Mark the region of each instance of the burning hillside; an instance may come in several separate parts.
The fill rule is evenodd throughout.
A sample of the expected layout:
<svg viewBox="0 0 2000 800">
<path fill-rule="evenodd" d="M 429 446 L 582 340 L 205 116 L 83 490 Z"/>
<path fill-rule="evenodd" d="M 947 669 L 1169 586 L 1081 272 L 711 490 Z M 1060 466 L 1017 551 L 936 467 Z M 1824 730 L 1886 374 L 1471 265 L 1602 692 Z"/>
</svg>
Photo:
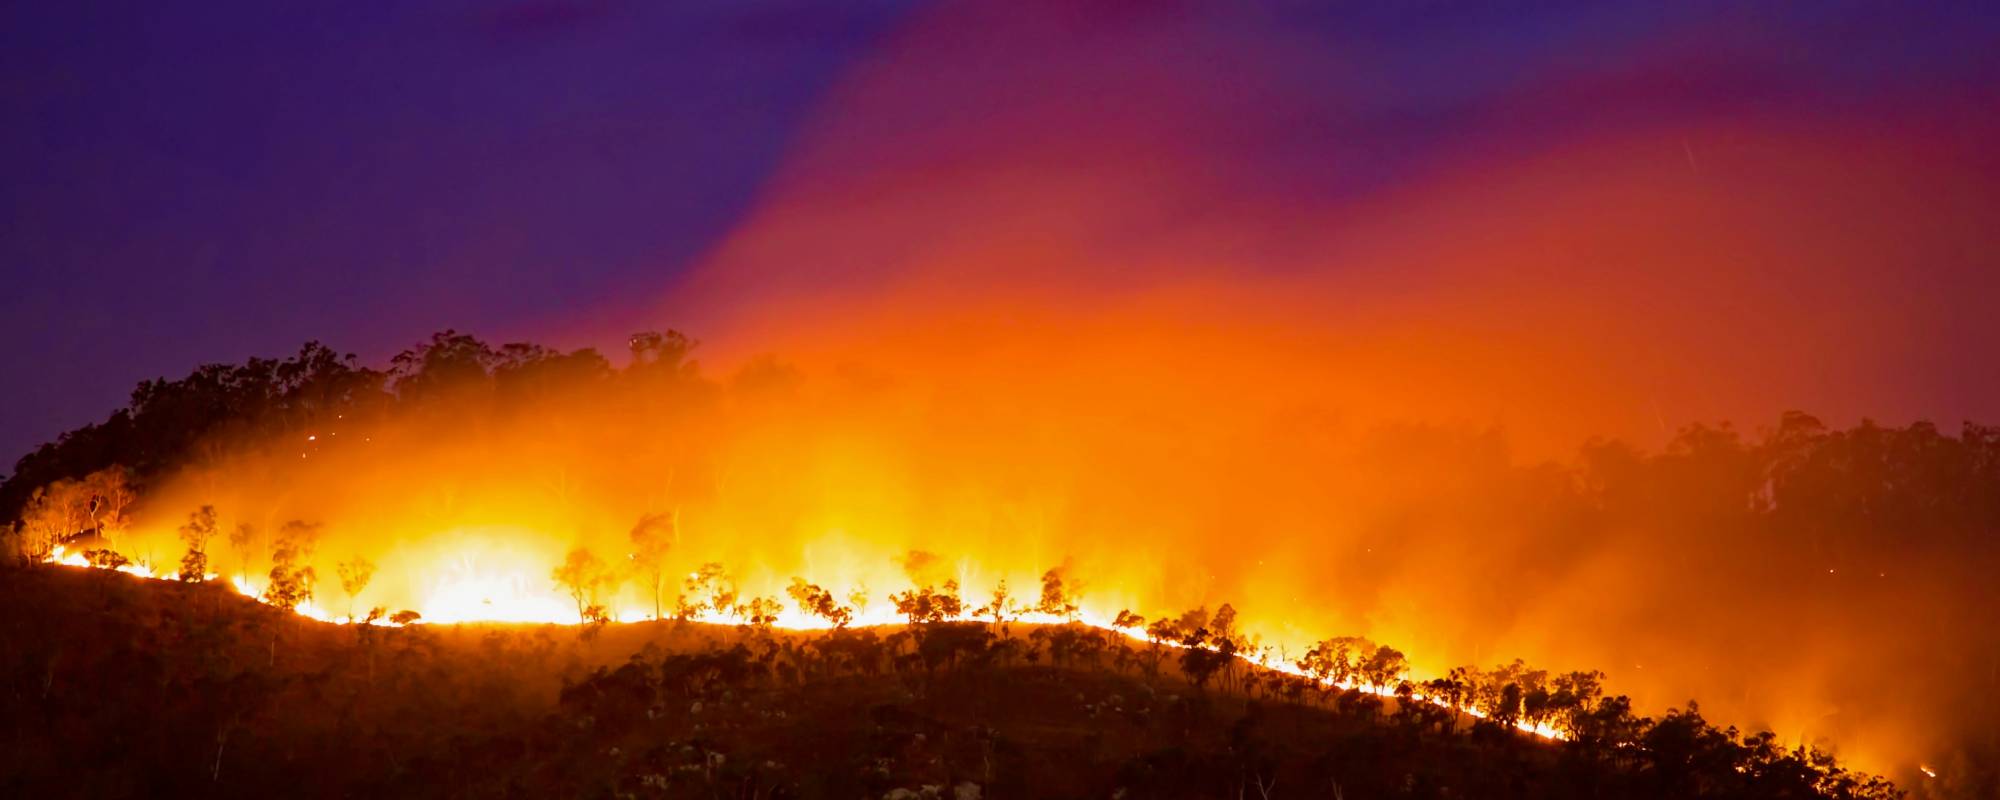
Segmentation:
<svg viewBox="0 0 2000 800">
<path fill-rule="evenodd" d="M 1441 11 L 1426 4 L 997 2 L 633 4 L 533 0 L 306 16 L 266 6 L 146 16 L 23 3 L 5 72 L 11 225 L 0 239 L 0 355 L 13 382 L 0 439 L 34 447 L 0 483 L 0 637 L 0 794 L 142 794 L 156 774 L 176 793 L 273 796 L 295 768 L 323 794 L 841 796 L 1121 796 L 1311 795 L 1865 797 L 1951 798 L 2000 796 L 2000 593 L 1999 375 L 1977 342 L 1998 341 L 2000 69 L 1990 12 L 1596 3 Z M 841 734 L 827 762 L 802 765 L 816 730 Z"/>
<path fill-rule="evenodd" d="M 598 624 L 658 619 L 796 630 L 987 620 L 991 625 L 1079 623 L 1144 646 L 1204 654 L 1329 686 L 1494 717 L 1549 737 L 1573 737 L 1599 709 L 1601 680 L 1643 714 L 1698 696 L 1708 713 L 1779 731 L 1775 743 L 1836 748 L 1870 766 L 1890 753 L 1916 760 L 1870 734 L 1912 724 L 1927 689 L 1862 692 L 1863 676 L 1891 668 L 1893 648 L 1828 649 L 1845 640 L 1924 641 L 1924 629 L 1851 628 L 1886 596 L 1921 605 L 1961 579 L 1927 552 L 1884 551 L 1872 523 L 1968 524 L 1986 511 L 1936 494 L 1992 478 L 1994 435 L 1975 425 L 1955 439 L 1925 426 L 1831 430 L 1801 414 L 1749 442 L 1725 428 L 1690 427 L 1660 456 L 1595 442 L 1571 466 L 1519 462 L 1494 432 L 1347 424 L 1305 407 L 1275 408 L 1255 398 L 1190 417 L 1175 403 L 1130 403 L 1117 417 L 1093 416 L 1062 397 L 1160 385 L 1115 375 L 1102 386 L 1027 386 L 985 397 L 855 365 L 823 375 L 765 356 L 718 380 L 697 366 L 694 341 L 675 333 L 632 336 L 628 364 L 521 343 L 497 347 L 447 331 L 372 371 L 314 344 L 292 358 L 204 368 L 183 380 L 143 383 L 131 408 L 31 455 L 6 487 L 22 512 L 15 539 L 30 559 L 109 568 L 144 577 L 218 584 L 323 621 L 385 624 L 491 622 Z M 1738 586 L 1714 609 L 1668 587 L 1709 581 Z M 1900 515 L 1830 524 L 1860 501 Z M 1858 477 L 1878 468 L 1903 476 L 1886 495 Z M 1786 609 L 1847 608 L 1839 628 Z M 1952 753 L 1951 737 L 1934 732 L 1917 753 Z M 1680 619 L 1633 622 L 1665 602 Z M 1719 535 L 1661 537 L 1677 528 Z"/>
</svg>

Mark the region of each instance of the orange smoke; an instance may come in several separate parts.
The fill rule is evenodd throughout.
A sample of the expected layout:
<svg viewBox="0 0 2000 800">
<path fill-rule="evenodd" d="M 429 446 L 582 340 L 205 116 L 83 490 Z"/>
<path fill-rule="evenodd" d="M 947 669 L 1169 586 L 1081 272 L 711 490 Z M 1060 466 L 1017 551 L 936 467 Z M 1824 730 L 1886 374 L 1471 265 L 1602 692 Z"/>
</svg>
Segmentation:
<svg viewBox="0 0 2000 800">
<path fill-rule="evenodd" d="M 577 544 L 622 559 L 635 519 L 677 510 L 668 587 L 713 562 L 747 595 L 781 596 L 792 575 L 882 600 L 908 583 L 896 561 L 913 549 L 937 553 L 973 599 L 1068 563 L 1095 618 L 1236 603 L 1247 630 L 1294 654 L 1327 634 L 1362 634 L 1409 651 L 1418 673 L 1524 658 L 1553 669 L 1603 668 L 1649 712 L 1698 697 L 1710 717 L 1832 743 L 1866 769 L 1898 770 L 1953 740 L 1952 686 L 1932 686 L 1879 656 L 1904 647 L 1977 647 L 1902 620 L 1955 607 L 1952 593 L 1907 592 L 1896 605 L 1826 598 L 1810 570 L 1779 582 L 1701 560 L 1731 532 L 1578 521 L 1552 511 L 1570 476 L 1531 466 L 1603 434 L 1656 446 L 1691 420 L 1763 421 L 1804 406 L 1843 424 L 1859 416 L 1970 415 L 1935 398 L 1993 396 L 1992 378 L 1941 369 L 1934 352 L 2000 324 L 1938 313 L 1991 286 L 1973 259 L 1996 244 L 1985 224 L 1999 184 L 1956 166 L 1968 144 L 1925 133 L 1924 122 L 1797 121 L 1750 111 L 1529 135 L 1509 132 L 1567 91 L 1560 83 L 1504 93 L 1491 114 L 1500 133 L 1443 144 L 1433 157 L 1366 181 L 1345 170 L 1372 157 L 1338 112 L 1289 107 L 1297 43 L 1261 48 L 1139 12 L 1032 15 L 971 3 L 920 16 L 836 88 L 758 208 L 662 302 L 674 324 L 702 336 L 709 379 L 619 389 L 559 385 L 513 407 L 443 400 L 420 414 L 226 448 L 149 499 L 147 524 L 168 547 L 176 515 L 205 502 L 269 531 L 291 518 L 325 523 L 317 566 L 364 554 L 382 567 L 359 604 L 414 608 L 438 619 L 548 619 L 574 610 L 548 573 Z M 648 594 L 627 580 L 600 598 L 627 620 L 650 610 Z M 1914 557 L 1880 571 L 1911 575 L 1931 565 Z"/>
<path fill-rule="evenodd" d="M 1896 688 L 1897 702 L 1854 697 L 1844 673 L 1867 672 L 1869 684 L 1907 683 L 1854 651 L 1903 642 L 1895 619 L 1863 613 L 1797 633 L 1795 652 L 1722 652 L 1723 643 L 1755 640 L 1654 620 L 1673 607 L 1782 599 L 1798 585 L 1744 586 L 1692 575 L 1685 593 L 1663 577 L 1652 550 L 1623 540 L 1577 541 L 1478 512 L 1529 503 L 1499 465 L 1570 455 L 1587 438 L 1612 435 L 1655 447 L 1690 420 L 1764 421 L 1801 406 L 1834 420 L 1978 417 L 2000 383 L 1941 362 L 1971 339 L 2000 339 L 2000 323 L 1963 310 L 1996 287 L 1980 259 L 1998 243 L 1989 222 L 2000 195 L 1965 119 L 1912 112 L 1887 120 L 1744 106 L 1670 117 L 1589 118 L 1572 128 L 1543 121 L 1620 91 L 1618 76 L 1555 76 L 1502 91 L 1467 134 L 1385 180 L 1342 182 L 1370 157 L 1368 108 L 1342 113 L 1340 93 L 1375 77 L 1337 76 L 1320 109 L 1296 105 L 1300 43 L 1245 42 L 1167 17 L 1089 12 L 1020 15 L 992 4 L 955 3 L 912 22 L 835 89 L 759 206 L 667 299 L 663 312 L 705 333 L 712 364 L 773 352 L 810 375 L 896 388 L 906 399 L 875 411 L 852 442 L 889 462 L 855 462 L 865 477 L 834 468 L 821 488 L 836 498 L 890 475 L 907 503 L 948 505 L 955 490 L 983 510 L 1037 497 L 1048 534 L 1026 540 L 1045 553 L 1142 552 L 1148 598 L 1193 605 L 1226 595 L 1285 612 L 1263 622 L 1293 633 L 1329 625 L 1403 643 L 1436 662 L 1521 656 L 1560 665 L 1601 664 L 1655 705 L 1697 696 L 1723 717 L 1797 736 L 1826 737 L 1883 770 L 1921 754 L 1946 695 Z M 1485 461 L 1369 449 L 1374 426 L 1409 422 L 1494 435 Z M 1377 516 L 1429 498 L 1479 501 L 1390 524 Z M 976 555 L 1018 534 L 966 536 L 960 523 L 950 537 Z M 1637 59 L 1672 60 L 1677 44 L 1665 38 Z"/>
</svg>

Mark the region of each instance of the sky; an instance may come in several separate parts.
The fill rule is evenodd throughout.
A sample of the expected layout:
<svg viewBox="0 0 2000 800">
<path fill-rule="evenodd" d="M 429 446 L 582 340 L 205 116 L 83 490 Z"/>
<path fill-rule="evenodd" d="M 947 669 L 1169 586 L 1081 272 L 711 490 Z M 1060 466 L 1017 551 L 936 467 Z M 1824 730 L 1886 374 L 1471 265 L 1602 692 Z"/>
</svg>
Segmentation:
<svg viewBox="0 0 2000 800">
<path fill-rule="evenodd" d="M 567 2 L 251 3 L 228 0 L 173 10 L 149 3 L 8 4 L 0 22 L 0 375 L 0 453 L 16 454 L 117 408 L 135 382 L 323 340 L 375 364 L 440 328 L 612 350 L 629 330 L 682 327 L 723 353 L 798 343 L 828 326 L 867 327 L 823 312 L 832 306 L 904 332 L 912 323 L 877 310 L 958 305 L 966 293 L 1049 291 L 1096 309 L 1109 297 L 1257 281 L 1251 304 L 1306 297 L 1276 314 L 1353 338 L 1392 335 L 1399 364 L 1425 352 L 1439 375 L 1400 390 L 1412 396 L 1452 393 L 1455 360 L 1476 343 L 1507 367 L 1466 378 L 1477 394 L 1547 405 L 1550 384 L 1596 386 L 1573 426 L 1546 423 L 1557 439 L 1810 407 L 1841 417 L 2000 419 L 1995 238 L 2000 15 L 1975 3 L 1819 3 L 1789 8 L 1699 3 L 1237 3 Z M 1512 409 L 1489 417 L 1531 428 L 1544 423 Z M 1425 412 L 1479 416 L 1447 403 Z"/>
</svg>

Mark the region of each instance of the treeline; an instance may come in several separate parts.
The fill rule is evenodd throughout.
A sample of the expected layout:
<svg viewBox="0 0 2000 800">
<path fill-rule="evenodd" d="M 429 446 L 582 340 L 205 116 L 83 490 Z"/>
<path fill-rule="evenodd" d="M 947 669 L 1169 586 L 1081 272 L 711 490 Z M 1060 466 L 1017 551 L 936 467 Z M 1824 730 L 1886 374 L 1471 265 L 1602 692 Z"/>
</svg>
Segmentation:
<svg viewBox="0 0 2000 800">
<path fill-rule="evenodd" d="M 102 422 L 71 431 L 21 457 L 0 486 L 0 520 L 10 520 L 42 537 L 118 527 L 127 519 L 136 493 L 168 471 L 219 457 L 228 444 L 316 430 L 337 417 L 358 422 L 475 404 L 504 408 L 557 392 L 590 395 L 640 421 L 685 415 L 711 402 L 723 385 L 702 374 L 691 356 L 699 343 L 676 331 L 635 333 L 623 368 L 591 349 L 565 352 L 530 343 L 491 344 L 449 329 L 395 356 L 386 370 L 371 368 L 314 341 L 291 357 L 202 366 L 180 380 L 143 380 L 127 404 Z M 1557 467 L 1568 499 L 1576 508 L 1666 519 L 1741 520 L 1749 516 L 1831 559 L 1862 559 L 1872 552 L 1909 546 L 1988 553 L 1997 549 L 1987 532 L 2000 527 L 2000 427 L 1967 422 L 1953 435 L 1926 421 L 1895 428 L 1865 421 L 1850 429 L 1833 429 L 1805 413 L 1789 412 L 1768 429 L 1749 438 L 1728 426 L 1689 426 L 1655 455 L 1616 441 L 1592 441 L 1573 464 Z M 783 383 L 787 371 L 766 360 L 746 369 L 736 384 Z"/>
<path fill-rule="evenodd" d="M 336 417 L 362 422 L 474 397 L 501 403 L 531 399 L 554 390 L 609 389 L 615 381 L 655 404 L 682 404 L 705 383 L 689 356 L 698 344 L 679 332 L 642 332 L 629 338 L 630 361 L 620 370 L 591 348 L 565 352 L 530 343 L 490 344 L 449 329 L 395 356 L 386 370 L 363 366 L 353 354 L 340 354 L 318 342 L 307 342 L 296 355 L 280 359 L 252 358 L 241 364 L 207 364 L 178 380 L 155 379 L 140 382 L 125 407 L 115 410 L 105 421 L 70 431 L 20 457 L 0 487 L 0 519 L 19 520 L 38 491 L 64 506 L 81 505 L 65 525 L 90 517 L 91 498 L 104 495 L 109 474 L 140 485 L 174 469 L 218 455 L 227 444 L 315 430 Z"/>
</svg>

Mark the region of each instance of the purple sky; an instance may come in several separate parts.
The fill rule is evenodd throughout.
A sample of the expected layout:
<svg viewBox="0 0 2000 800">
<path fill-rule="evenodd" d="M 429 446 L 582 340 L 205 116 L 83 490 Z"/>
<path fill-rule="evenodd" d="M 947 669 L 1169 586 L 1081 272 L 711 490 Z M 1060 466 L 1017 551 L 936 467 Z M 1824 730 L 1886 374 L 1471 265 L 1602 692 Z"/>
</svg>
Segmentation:
<svg viewBox="0 0 2000 800">
<path fill-rule="evenodd" d="M 749 213 L 829 91 L 923 9 L 904 2 L 533 2 L 279 3 L 221 0 L 173 9 L 154 3 L 15 3 L 0 18 L 0 375 L 0 463 L 66 429 L 103 418 L 141 378 L 182 375 L 198 363 L 286 353 L 315 338 L 377 362 L 431 331 L 453 326 L 495 340 L 549 336 L 588 314 L 599 332 L 675 325 L 652 315 L 675 278 Z M 1275 125 L 1225 155 L 1251 174 L 1287 176 L 1272 192 L 1365 196 L 1449 153 L 1705 110 L 1772 107 L 1804 119 L 1922 114 L 1992 121 L 1996 13 L 1977 4 L 1817 4 L 1795 13 L 1723 11 L 1737 4 L 1533 3 L 1534 11 L 1386 2 L 1378 12 L 1300 2 L 1214 16 L 1219 36 L 1239 48 L 1284 38 L 1283 53 L 1331 53 L 1347 70 L 1303 58 L 1277 103 L 1301 108 L 1301 119 L 1339 125 L 1349 149 L 1328 169 L 1311 144 Z M 1494 113 L 1493 100 L 1549 83 L 1561 86 L 1530 114 Z M 1664 39 L 1693 43 L 1657 71 L 1632 48 Z M 1986 345 L 1966 341 L 1960 363 L 1977 363 Z M 1126 17 L 1102 13 L 1115 38 Z"/>
</svg>

